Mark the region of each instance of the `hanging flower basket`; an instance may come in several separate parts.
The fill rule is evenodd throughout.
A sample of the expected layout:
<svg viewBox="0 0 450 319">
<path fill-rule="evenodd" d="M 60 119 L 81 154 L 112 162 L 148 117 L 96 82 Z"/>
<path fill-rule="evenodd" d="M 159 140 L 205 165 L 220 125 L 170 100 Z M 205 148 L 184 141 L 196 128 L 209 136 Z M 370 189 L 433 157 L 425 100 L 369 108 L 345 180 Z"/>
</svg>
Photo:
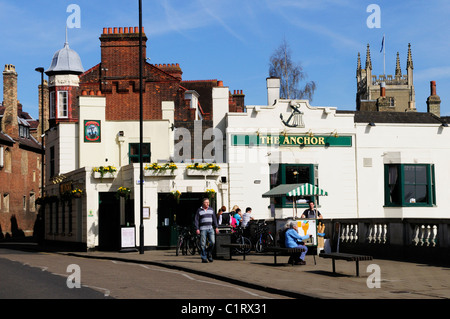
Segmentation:
<svg viewBox="0 0 450 319">
<path fill-rule="evenodd" d="M 77 198 L 81 198 L 82 194 L 83 194 L 83 190 L 79 189 L 80 188 L 76 188 L 71 191 L 72 195 L 72 197 Z"/>
<path fill-rule="evenodd" d="M 215 199 L 216 195 L 216 191 L 213 189 L 207 189 L 205 193 L 206 193 L 206 195 L 210 200 L 210 201 Z"/>
<path fill-rule="evenodd" d="M 173 191 L 172 190 L 172 194 L 176 202 L 179 203 L 181 195 L 181 192 L 177 190 Z"/>
<path fill-rule="evenodd" d="M 116 197 L 118 198 L 122 197 L 126 199 L 128 199 L 129 198 L 131 193 L 131 189 L 126 187 L 119 187 L 116 193 Z"/>
</svg>

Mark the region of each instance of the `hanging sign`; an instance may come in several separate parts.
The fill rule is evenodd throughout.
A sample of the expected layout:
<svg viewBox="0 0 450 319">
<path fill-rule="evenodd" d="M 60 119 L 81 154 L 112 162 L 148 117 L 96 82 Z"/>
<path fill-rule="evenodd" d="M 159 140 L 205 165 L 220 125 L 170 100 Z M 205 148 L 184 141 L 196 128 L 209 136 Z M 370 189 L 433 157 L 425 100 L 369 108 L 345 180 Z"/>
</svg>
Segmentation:
<svg viewBox="0 0 450 319">
<path fill-rule="evenodd" d="M 84 142 L 101 142 L 101 121 L 99 120 L 85 120 L 84 123 Z"/>
</svg>

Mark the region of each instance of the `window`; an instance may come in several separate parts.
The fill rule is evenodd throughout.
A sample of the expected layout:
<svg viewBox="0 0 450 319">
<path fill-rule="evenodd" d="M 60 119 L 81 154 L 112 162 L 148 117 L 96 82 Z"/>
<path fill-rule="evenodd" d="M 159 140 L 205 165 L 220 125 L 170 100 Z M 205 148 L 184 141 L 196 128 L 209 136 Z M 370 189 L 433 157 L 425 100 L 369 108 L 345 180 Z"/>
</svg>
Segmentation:
<svg viewBox="0 0 450 319">
<path fill-rule="evenodd" d="M 9 212 L 9 193 L 4 193 L 3 196 L 3 210 L 5 213 Z"/>
<path fill-rule="evenodd" d="M 31 192 L 29 198 L 29 211 L 31 212 L 35 212 L 35 193 Z"/>
<path fill-rule="evenodd" d="M 430 164 L 389 164 L 385 166 L 385 206 L 431 206 L 436 204 L 435 191 L 435 186 L 434 165 Z"/>
<path fill-rule="evenodd" d="M 29 127 L 23 125 L 19 125 L 19 136 L 23 138 L 28 138 L 30 137 L 29 132 Z"/>
<path fill-rule="evenodd" d="M 50 112 L 49 116 L 52 120 L 53 119 L 56 117 L 56 109 L 55 96 L 55 92 L 50 92 L 50 103 L 49 101 L 50 107 Z"/>
<path fill-rule="evenodd" d="M 395 101 L 394 97 L 389 97 L 389 106 L 394 107 L 395 105 Z"/>
<path fill-rule="evenodd" d="M 58 94 L 58 117 L 61 118 L 67 118 L 68 116 L 68 92 L 66 91 L 59 91 Z"/>
<path fill-rule="evenodd" d="M 281 184 L 292 184 L 309 183 L 318 186 L 317 171 L 317 165 L 307 164 L 271 164 L 270 189 Z M 282 197 L 275 197 L 275 205 L 278 207 L 293 207 L 293 202 L 292 198 L 284 196 Z M 313 199 L 309 196 L 305 197 L 303 201 L 298 202 L 297 207 L 307 207 L 306 202 Z"/>
<path fill-rule="evenodd" d="M 140 162 L 139 143 L 130 143 L 129 146 L 129 163 L 138 163 Z M 143 162 L 148 163 L 150 162 L 151 155 L 150 148 L 150 143 L 143 143 L 142 145 L 143 153 L 142 158 L 143 156 Z"/>
</svg>

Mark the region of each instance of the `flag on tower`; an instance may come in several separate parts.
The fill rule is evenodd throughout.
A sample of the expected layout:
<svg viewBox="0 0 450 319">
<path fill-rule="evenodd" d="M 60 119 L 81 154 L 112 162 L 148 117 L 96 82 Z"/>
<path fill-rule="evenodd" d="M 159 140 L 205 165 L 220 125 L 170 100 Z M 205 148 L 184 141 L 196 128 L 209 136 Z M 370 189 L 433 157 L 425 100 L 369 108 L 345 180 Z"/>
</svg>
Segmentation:
<svg viewBox="0 0 450 319">
<path fill-rule="evenodd" d="M 381 46 L 380 54 L 383 50 L 385 38 L 384 34 L 383 36 Z"/>
</svg>

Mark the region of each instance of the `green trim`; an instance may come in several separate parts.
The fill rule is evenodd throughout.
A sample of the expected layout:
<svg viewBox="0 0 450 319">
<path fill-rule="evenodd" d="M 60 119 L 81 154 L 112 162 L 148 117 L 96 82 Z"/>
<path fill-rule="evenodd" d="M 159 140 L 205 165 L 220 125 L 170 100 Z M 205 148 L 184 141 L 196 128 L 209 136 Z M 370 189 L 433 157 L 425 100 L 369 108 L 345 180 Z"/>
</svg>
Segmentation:
<svg viewBox="0 0 450 319">
<path fill-rule="evenodd" d="M 352 147 L 352 136 L 343 136 L 321 135 L 315 135 L 311 136 L 305 135 L 263 135 L 254 135 L 232 134 L 231 137 L 231 142 L 232 146 L 264 146 L 268 145 L 284 147 L 302 146 L 303 147 Z"/>
<path fill-rule="evenodd" d="M 385 207 L 432 207 L 436 205 L 435 182 L 434 164 L 385 164 L 384 168 L 385 188 Z M 426 202 L 419 202 L 413 203 L 405 201 L 405 186 L 409 185 L 414 186 L 426 186 L 426 191 L 427 195 Z M 426 183 L 416 183 L 415 179 L 413 183 L 405 183 L 405 166 L 421 167 L 425 167 L 426 173 Z M 398 195 L 400 198 L 399 202 L 392 203 L 390 198 L 389 175 L 389 168 L 394 166 L 397 167 L 398 175 L 398 179 L 397 183 L 400 188 L 400 194 Z M 415 174 L 414 178 L 418 177 Z"/>
<path fill-rule="evenodd" d="M 129 153 L 128 151 L 129 157 L 129 163 L 139 163 L 140 156 L 139 153 L 139 143 L 129 143 Z M 148 163 L 150 163 L 151 155 L 151 147 L 150 143 L 143 143 L 143 147 L 146 146 L 148 146 L 149 153 L 146 154 L 145 152 L 143 155 L 143 162 Z M 137 153 L 133 155 L 130 154 L 132 154 L 131 150 L 132 146 L 138 146 L 137 149 Z M 135 161 L 130 160 L 132 159 L 135 159 Z"/>
<path fill-rule="evenodd" d="M 314 164 L 306 164 L 290 163 L 288 164 L 277 164 L 279 165 L 280 177 L 280 184 L 276 185 L 276 186 L 287 183 L 286 176 L 286 168 L 289 167 L 295 166 L 302 167 L 308 167 L 309 171 L 309 178 L 307 182 L 308 183 L 315 185 L 314 183 L 315 179 L 315 169 L 316 165 Z M 280 199 L 281 199 L 281 203 L 275 205 L 275 207 L 280 208 L 293 208 L 293 203 L 287 203 L 286 204 L 287 200 L 286 196 L 281 196 Z M 306 203 L 304 204 L 297 204 L 296 207 L 299 208 L 306 208 L 310 206 Z M 269 177 L 270 179 L 270 174 Z"/>
</svg>

